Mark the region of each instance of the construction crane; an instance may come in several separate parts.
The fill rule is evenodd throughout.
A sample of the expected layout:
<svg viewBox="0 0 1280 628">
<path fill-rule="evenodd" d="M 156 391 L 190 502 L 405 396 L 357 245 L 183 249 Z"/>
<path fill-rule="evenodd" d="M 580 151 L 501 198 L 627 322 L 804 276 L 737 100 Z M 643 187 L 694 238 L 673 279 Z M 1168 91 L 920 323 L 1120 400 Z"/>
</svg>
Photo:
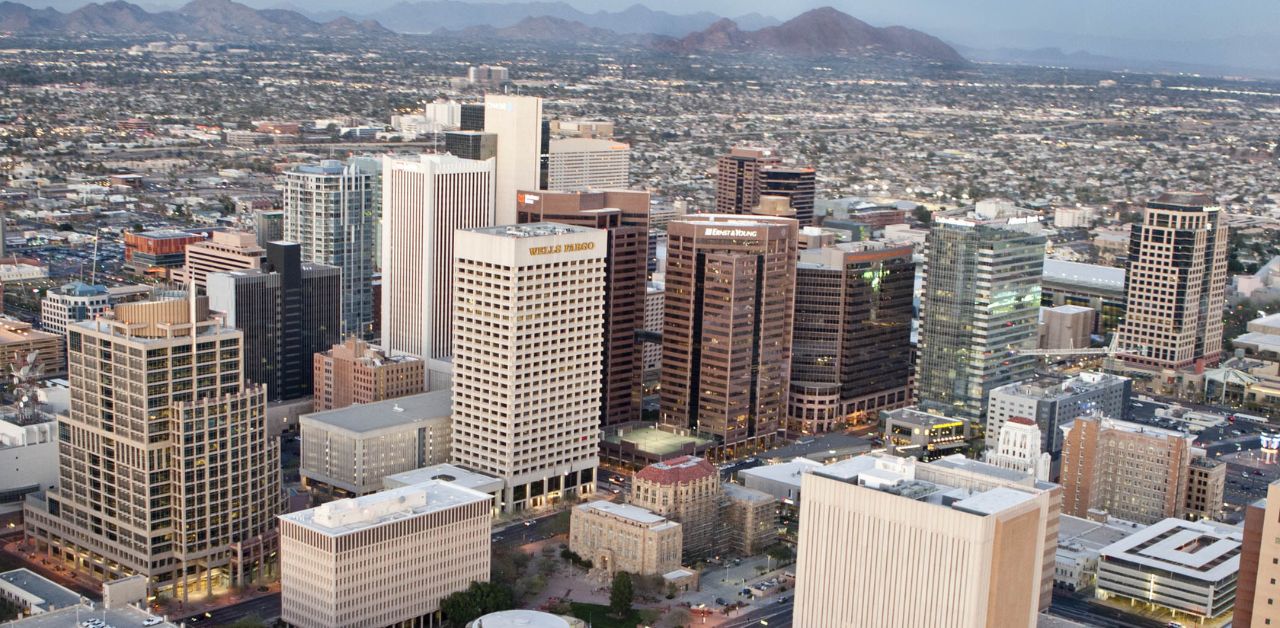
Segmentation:
<svg viewBox="0 0 1280 628">
<path fill-rule="evenodd" d="M 1114 334 L 1111 341 L 1107 347 L 1087 348 L 1043 349 L 1013 349 L 1009 352 L 1018 355 L 1029 355 L 1043 357 L 1097 356 L 1112 358 L 1122 355 L 1143 355 L 1143 353 L 1135 350 L 1123 349 L 1119 348 L 1119 334 Z"/>
</svg>

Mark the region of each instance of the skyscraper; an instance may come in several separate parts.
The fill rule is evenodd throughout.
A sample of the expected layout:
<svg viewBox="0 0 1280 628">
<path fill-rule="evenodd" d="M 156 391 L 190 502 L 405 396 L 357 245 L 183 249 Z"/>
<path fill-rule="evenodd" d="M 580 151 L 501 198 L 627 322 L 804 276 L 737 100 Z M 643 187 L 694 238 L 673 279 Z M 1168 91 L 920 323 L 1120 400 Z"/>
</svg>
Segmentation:
<svg viewBox="0 0 1280 628">
<path fill-rule="evenodd" d="M 359 156 L 345 163 L 333 160 L 297 167 L 283 175 L 284 240 L 301 244 L 302 261 L 338 267 L 341 271 L 341 317 L 343 334 L 364 337 L 370 334 L 372 323 L 372 302 L 371 283 L 376 261 L 375 232 L 378 222 L 379 185 L 378 160 Z"/>
<path fill-rule="evenodd" d="M 729 153 L 720 157 L 717 162 L 717 172 L 715 202 L 716 214 L 740 214 L 749 212 L 759 203 L 759 171 L 766 166 L 781 164 L 780 160 L 769 149 L 745 147 L 733 147 Z"/>
<path fill-rule="evenodd" d="M 534 190 L 542 188 L 540 177 L 542 158 L 544 152 L 542 110 L 542 99 L 537 97 L 489 94 L 485 95 L 484 132 L 497 134 L 497 153 L 494 178 L 495 202 L 495 225 L 516 224 L 516 195 L 518 190 Z"/>
<path fill-rule="evenodd" d="M 497 136 L 492 133 L 486 133 L 478 131 L 450 131 L 445 133 L 445 152 L 460 158 L 474 160 L 483 160 L 495 158 L 497 153 Z"/>
<path fill-rule="evenodd" d="M 759 170 L 756 197 L 758 203 L 759 195 L 766 195 L 786 197 L 795 213 L 795 217 L 802 227 L 812 225 L 814 217 L 816 174 L 814 168 L 805 166 L 766 165 Z"/>
<path fill-rule="evenodd" d="M 858 241 L 829 248 L 802 250 L 796 272 L 796 300 L 787 432 L 794 436 L 807 435 L 841 428 L 847 422 L 876 418 L 877 412 L 910 404 L 910 359 L 915 269 L 912 246 Z"/>
<path fill-rule="evenodd" d="M 1227 280 L 1228 231 L 1224 214 L 1207 195 L 1169 192 L 1147 203 L 1142 223 L 1133 225 L 1130 243 L 1130 263 L 1126 277 L 1127 312 L 1119 333 L 1119 346 L 1126 361 L 1140 367 L 1178 369 L 1214 364 L 1221 358 L 1224 299 Z"/>
<path fill-rule="evenodd" d="M 383 177 L 381 345 L 388 353 L 414 355 L 429 361 L 452 356 L 452 314 L 456 231 L 492 225 L 494 218 L 494 160 L 474 161 L 447 155 L 420 155 L 415 159 L 384 158 Z M 428 391 L 447 385 L 437 375 L 437 381 L 428 383 Z"/>
<path fill-rule="evenodd" d="M 158 296 L 154 301 L 120 304 L 106 317 L 69 326 L 71 409 L 60 421 L 65 439 L 59 455 L 60 478 L 58 487 L 28 498 L 25 510 L 26 533 L 41 553 L 73 570 L 104 580 L 137 574 L 147 576 L 148 593 L 181 599 L 267 579 L 274 575 L 277 540 L 275 519 L 282 505 L 278 441 L 269 437 L 265 419 L 265 389 L 260 385 L 244 383 L 240 333 L 208 317 L 207 298 L 178 293 Z"/>
<path fill-rule="evenodd" d="M 457 232 L 454 297 L 453 420 L 453 463 L 501 478 L 505 483 L 500 505 L 505 513 L 539 507 L 571 494 L 586 495 L 593 493 L 598 462 L 601 361 L 608 235 L 605 231 L 552 223 L 537 223 L 466 230 Z"/>
<path fill-rule="evenodd" d="M 608 234 L 602 385 L 603 390 L 600 413 L 601 427 L 638 419 L 638 409 L 635 402 L 637 390 L 641 383 L 640 347 L 635 334 L 643 327 L 648 226 L 649 193 L 640 191 L 574 192 L 523 191 L 519 193 L 518 218 L 520 223 L 553 222 L 605 230 Z"/>
<path fill-rule="evenodd" d="M 241 231 L 213 232 L 211 239 L 187 245 L 183 268 L 172 271 L 172 280 L 177 283 L 189 283 L 201 289 L 206 288 L 206 278 L 208 274 L 242 269 L 258 269 L 265 258 L 265 245 L 259 245 L 255 234 Z"/>
<path fill-rule="evenodd" d="M 273 401 L 295 399 L 311 395 L 313 388 L 313 354 L 327 350 L 340 339 L 340 271 L 334 267 L 301 262 L 301 247 L 293 242 L 269 242 L 264 268 L 210 274 L 208 280 L 209 307 L 224 314 L 227 325 L 243 330 L 244 376 L 248 381 L 267 385 L 267 399 Z"/>
<path fill-rule="evenodd" d="M 603 139 L 571 138 L 567 139 L 554 139 L 549 142 L 547 189 L 561 191 L 578 191 L 596 189 L 626 189 L 629 185 L 629 169 L 630 146 L 624 143 Z"/>
<path fill-rule="evenodd" d="M 916 384 L 916 398 L 921 408 L 977 421 L 984 415 L 986 396 L 992 388 L 1029 378 L 1033 374 L 1035 356 L 1015 354 L 1016 350 L 1037 348 L 1040 285 L 1046 245 L 1037 216 L 1003 201 L 980 201 L 975 209 L 935 215 L 926 246 Z"/>
<path fill-rule="evenodd" d="M 661 380 L 661 422 L 676 429 L 692 429 L 715 437 L 725 457 L 734 457 L 744 450 L 771 445 L 785 425 L 792 342 L 797 246 L 797 222 L 788 218 L 709 215 L 694 215 L 669 223 Z"/>
</svg>

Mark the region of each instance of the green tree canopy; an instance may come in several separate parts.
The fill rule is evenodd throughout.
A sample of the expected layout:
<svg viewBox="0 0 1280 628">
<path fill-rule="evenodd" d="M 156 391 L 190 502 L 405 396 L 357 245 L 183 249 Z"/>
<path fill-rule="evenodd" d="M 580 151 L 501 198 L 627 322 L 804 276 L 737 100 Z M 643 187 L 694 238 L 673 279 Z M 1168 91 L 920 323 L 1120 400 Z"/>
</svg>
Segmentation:
<svg viewBox="0 0 1280 628">
<path fill-rule="evenodd" d="M 486 614 L 514 608 L 515 604 L 512 590 L 506 585 L 490 582 L 472 582 L 468 589 L 451 594 L 441 600 L 441 610 L 445 618 L 451 625 L 459 628 Z"/>
<path fill-rule="evenodd" d="M 631 612 L 634 595 L 633 584 L 631 576 L 628 572 L 620 571 L 613 578 L 610 594 L 610 609 L 617 617 L 623 617 Z"/>
</svg>

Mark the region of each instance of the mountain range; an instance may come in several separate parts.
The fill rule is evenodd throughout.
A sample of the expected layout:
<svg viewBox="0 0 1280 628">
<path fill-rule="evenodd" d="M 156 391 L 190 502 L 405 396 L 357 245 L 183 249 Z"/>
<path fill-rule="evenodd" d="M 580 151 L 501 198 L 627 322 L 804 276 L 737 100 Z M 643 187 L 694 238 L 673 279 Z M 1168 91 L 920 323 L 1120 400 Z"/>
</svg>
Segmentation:
<svg viewBox="0 0 1280 628">
<path fill-rule="evenodd" d="M 311 35 L 367 35 L 371 36 L 394 35 L 373 20 L 356 21 L 345 17 L 322 23 L 313 20 L 295 11 L 275 9 L 258 10 L 230 0 L 195 0 L 175 10 L 149 12 L 136 5 L 120 0 L 103 3 L 91 3 L 68 13 L 63 13 L 51 8 L 36 9 L 10 1 L 0 2 L 0 32 L 23 34 L 74 34 L 151 35 L 168 34 L 217 39 L 240 40 L 272 37 L 281 38 Z"/>
</svg>

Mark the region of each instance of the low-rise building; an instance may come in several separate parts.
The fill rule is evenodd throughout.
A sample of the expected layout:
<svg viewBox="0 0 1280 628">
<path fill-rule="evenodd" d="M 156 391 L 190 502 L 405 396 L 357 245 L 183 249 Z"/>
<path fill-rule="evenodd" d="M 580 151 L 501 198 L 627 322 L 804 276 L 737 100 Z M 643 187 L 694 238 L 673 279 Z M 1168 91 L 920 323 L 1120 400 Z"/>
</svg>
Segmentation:
<svg viewBox="0 0 1280 628">
<path fill-rule="evenodd" d="M 1093 334 L 1105 334 L 1114 332 L 1124 318 L 1126 301 L 1125 290 L 1125 270 L 1120 268 L 1045 258 L 1041 297 L 1041 305 L 1045 307 L 1072 305 L 1090 308 L 1095 312 Z M 1128 234 L 1125 234 L 1123 243 L 1127 250 Z"/>
<path fill-rule="evenodd" d="M 988 398 L 985 437 L 989 449 L 997 445 L 1001 428 L 1006 421 L 1013 417 L 1023 417 L 1033 419 L 1041 430 L 1043 439 L 1042 449 L 1056 458 L 1062 448 L 1062 437 L 1059 427 L 1086 413 L 1092 412 L 1116 419 L 1124 419 L 1128 416 L 1133 384 L 1129 378 L 1100 372 L 1084 372 L 1069 378 L 1050 376 L 1042 376 L 1022 382 L 1010 384 L 992 389 Z"/>
<path fill-rule="evenodd" d="M 633 476 L 630 503 L 680 523 L 683 534 L 683 558 L 688 562 L 708 556 L 718 544 L 716 539 L 720 513 L 721 487 L 718 470 L 705 459 L 692 456 L 682 456 L 646 466 Z"/>
<path fill-rule="evenodd" d="M 487 614 L 467 624 L 466 628 L 588 628 L 587 622 L 574 617 L 554 615 L 549 613 L 533 610 L 518 609 L 495 612 Z"/>
<path fill-rule="evenodd" d="M 495 517 L 498 513 L 498 504 L 504 484 L 501 479 L 482 473 L 465 469 L 449 463 L 442 463 L 385 476 L 383 482 L 385 488 L 390 489 L 413 485 L 433 480 L 446 482 L 490 495 L 494 498 Z"/>
<path fill-rule="evenodd" d="M 727 550 L 741 556 L 752 556 L 760 553 L 777 541 L 778 531 L 777 500 L 769 494 L 732 483 L 723 483 L 722 490 L 724 497 L 722 521 Z"/>
<path fill-rule="evenodd" d="M 954 418 L 929 413 L 913 408 L 901 408 L 896 410 L 881 412 L 881 419 L 884 441 L 888 451 L 895 455 L 912 457 L 928 462 L 949 455 L 968 451 L 972 434 L 969 420 L 962 418 Z"/>
<path fill-rule="evenodd" d="M 340 500 L 280 517 L 281 557 L 281 619 L 298 628 L 328 628 L 344 626 L 428 625 L 439 625 L 440 600 L 452 593 L 464 590 L 473 582 L 487 582 L 490 576 L 492 499 L 489 495 L 441 481 L 430 481 L 357 498 Z"/>
<path fill-rule="evenodd" d="M 303 484 L 311 488 L 339 495 L 360 496 L 382 489 L 384 476 L 450 461 L 451 392 L 444 390 L 333 410 L 302 415 L 300 419 L 302 460 L 300 473 Z"/>
<path fill-rule="evenodd" d="M 35 363 L 40 367 L 42 377 L 67 374 L 67 361 L 64 349 L 65 341 L 63 336 L 33 329 L 31 324 L 6 316 L 0 315 L 0 368 L 7 373 L 10 367 L 20 367 L 26 363 L 29 356 L 35 353 Z"/>
<path fill-rule="evenodd" d="M 611 574 L 621 571 L 643 575 L 663 575 L 679 568 L 682 554 L 682 536 L 681 525 L 640 507 L 603 501 L 594 501 L 576 506 L 571 513 L 569 548 L 583 558 L 593 563 L 593 567 Z"/>
<path fill-rule="evenodd" d="M 823 467 L 822 463 L 806 458 L 796 458 L 788 462 L 738 470 L 738 477 L 745 487 L 765 493 L 787 506 L 793 506 L 799 503 L 801 482 L 804 474 Z"/>
<path fill-rule="evenodd" d="M 1139 524 L 1103 517 L 1099 520 L 1062 515 L 1060 519 L 1054 570 L 1054 588 L 1073 592 L 1087 590 L 1093 586 L 1097 575 L 1100 551 L 1105 547 L 1117 542 L 1145 527 Z"/>
<path fill-rule="evenodd" d="M 382 349 L 352 336 L 326 352 L 314 354 L 314 407 L 317 411 L 343 408 L 353 404 L 366 404 L 423 392 L 425 377 L 425 361 L 415 356 L 403 355 L 391 356 Z"/>
<path fill-rule="evenodd" d="M 1199 621 L 1215 619 L 1233 609 L 1243 537 L 1240 529 L 1206 522 L 1191 522 L 1171 517 L 1155 523 L 1101 550 L 1095 595 L 1100 599 L 1121 598 L 1150 604 Z"/>
</svg>

